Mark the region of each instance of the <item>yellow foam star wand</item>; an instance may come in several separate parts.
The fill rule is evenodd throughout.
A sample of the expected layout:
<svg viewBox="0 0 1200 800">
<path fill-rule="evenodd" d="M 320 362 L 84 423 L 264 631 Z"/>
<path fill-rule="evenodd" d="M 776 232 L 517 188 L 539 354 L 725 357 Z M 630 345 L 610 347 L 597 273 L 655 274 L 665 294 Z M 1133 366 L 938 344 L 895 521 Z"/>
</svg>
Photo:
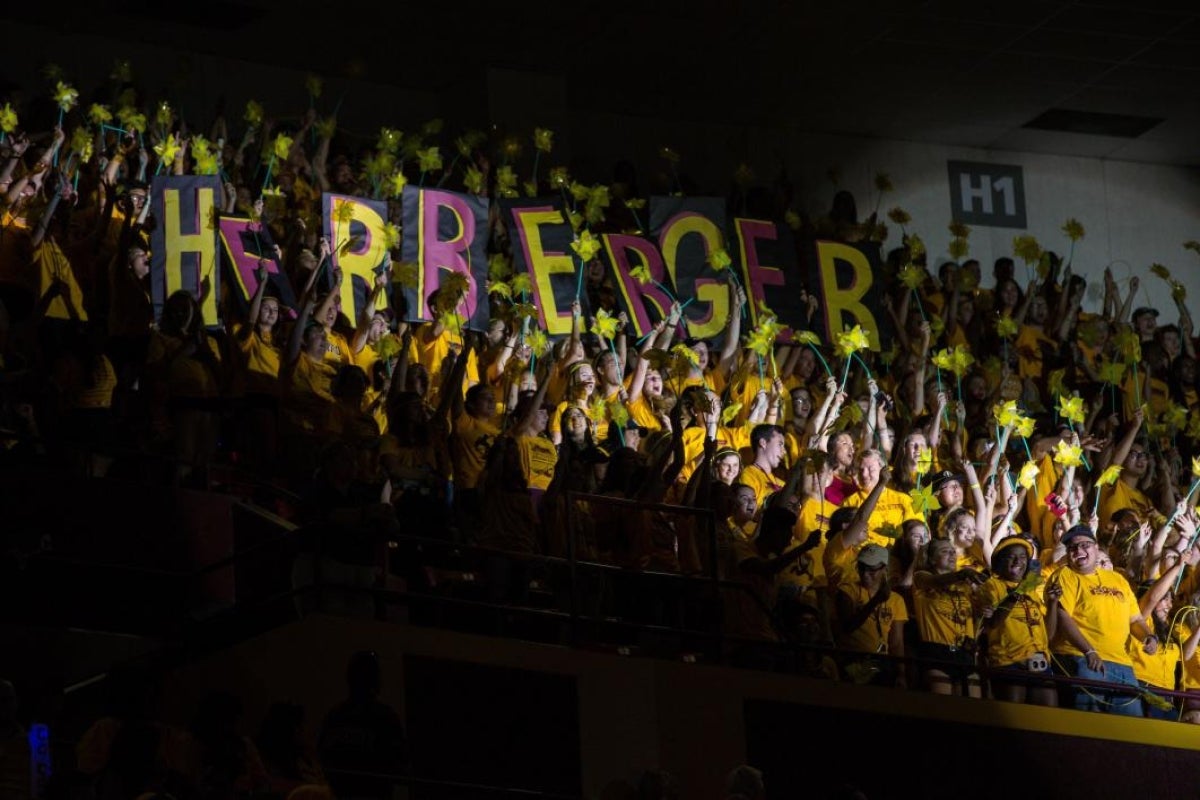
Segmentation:
<svg viewBox="0 0 1200 800">
<path fill-rule="evenodd" d="M 1031 460 L 1024 463 L 1019 473 L 1017 480 L 1018 485 L 1028 490 L 1033 488 L 1037 477 L 1039 473 L 1039 467 Z"/>
<path fill-rule="evenodd" d="M 1064 396 L 1060 395 L 1058 399 L 1058 412 L 1072 427 L 1076 424 L 1081 424 L 1085 421 L 1086 415 L 1082 398 L 1077 396 Z"/>
<path fill-rule="evenodd" d="M 611 342 L 615 337 L 618 331 L 619 321 L 617 317 L 610 315 L 605 309 L 600 309 L 595 316 L 593 324 L 591 328 L 592 332 L 598 334 Z"/>
<path fill-rule="evenodd" d="M 1064 439 L 1059 441 L 1055 448 L 1053 460 L 1065 468 L 1076 467 L 1082 464 L 1082 447 L 1068 442 Z"/>
<path fill-rule="evenodd" d="M 859 324 L 836 335 L 836 349 L 839 355 L 845 359 L 843 376 L 841 382 L 841 390 L 844 390 L 847 382 L 851 358 L 859 351 L 869 347 L 869 340 L 866 333 Z"/>
<path fill-rule="evenodd" d="M 3 136 L 14 132 L 18 126 L 18 116 L 15 111 L 9 103 L 5 103 L 0 109 L 0 141 L 3 141 Z"/>
<path fill-rule="evenodd" d="M 914 488 L 909 494 L 914 511 L 922 515 L 926 515 L 931 511 L 941 508 L 939 500 L 934 496 L 934 492 L 932 484 L 922 487 Z"/>
<path fill-rule="evenodd" d="M 1123 468 L 1119 465 L 1111 465 L 1104 470 L 1096 480 L 1095 485 L 1095 497 L 1094 501 L 1093 514 L 1097 514 L 1102 490 L 1103 486 L 1110 486 L 1115 484 Z"/>
<path fill-rule="evenodd" d="M 932 466 L 932 449 L 928 447 L 924 447 L 919 450 L 916 460 L 915 469 L 917 476 L 922 476 L 928 473 Z"/>
</svg>

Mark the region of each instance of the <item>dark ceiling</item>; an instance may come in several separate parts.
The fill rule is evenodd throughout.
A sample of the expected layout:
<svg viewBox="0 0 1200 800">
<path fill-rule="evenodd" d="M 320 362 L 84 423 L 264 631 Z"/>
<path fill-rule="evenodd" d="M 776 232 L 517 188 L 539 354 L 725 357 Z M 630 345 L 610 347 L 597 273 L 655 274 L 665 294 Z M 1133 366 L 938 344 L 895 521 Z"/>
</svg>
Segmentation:
<svg viewBox="0 0 1200 800">
<path fill-rule="evenodd" d="M 129 0 L 92 3 L 64 14 L 58 4 L 27 4 L 0 11 L 0 17 L 50 25 L 74 33 L 96 33 L 99 18 L 105 35 L 133 40 L 186 41 L 195 51 L 442 93 L 484 84 L 489 66 L 565 75 L 569 109 L 608 110 L 638 117 L 729 121 L 957 145 L 1185 165 L 1200 164 L 1200 7 L 1193 3 L 1041 0 L 990 2 L 919 0 L 813 3 L 743 3 L 563 0 L 502 3 L 330 3 L 326 0 L 220 0 L 204 4 Z"/>
</svg>

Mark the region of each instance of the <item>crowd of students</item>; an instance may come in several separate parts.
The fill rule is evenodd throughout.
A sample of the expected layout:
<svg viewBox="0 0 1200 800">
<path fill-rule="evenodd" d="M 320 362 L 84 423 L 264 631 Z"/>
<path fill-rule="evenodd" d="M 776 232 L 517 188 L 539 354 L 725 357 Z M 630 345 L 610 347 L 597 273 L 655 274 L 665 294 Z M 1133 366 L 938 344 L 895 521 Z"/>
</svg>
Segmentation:
<svg viewBox="0 0 1200 800">
<path fill-rule="evenodd" d="M 1199 689 L 1196 522 L 1190 462 L 1200 430 L 1195 344 L 1183 286 L 1174 283 L 1179 324 L 1159 325 L 1159 310 L 1133 307 L 1139 278 L 1122 286 L 1104 269 L 1100 310 L 1084 312 L 1084 270 L 1047 252 L 1031 258 L 1023 286 L 1012 258 L 997 258 L 986 287 L 978 261 L 961 257 L 935 265 L 916 236 L 905 235 L 886 259 L 881 352 L 838 350 L 813 335 L 771 337 L 765 353 L 743 326 L 747 294 L 731 279 L 729 323 L 714 342 L 690 339 L 680 303 L 640 342 L 627 333 L 606 271 L 588 264 L 569 337 L 549 345 L 502 292 L 491 293 L 488 330 L 467 332 L 455 314 L 463 288 L 450 282 L 431 293 L 435 321 L 414 323 L 382 274 L 360 319 L 339 306 L 341 274 L 325 269 L 330 248 L 318 230 L 320 191 L 378 196 L 378 150 L 350 147 L 311 111 L 289 129 L 286 158 L 270 159 L 271 123 L 259 118 L 237 144 L 219 119 L 207 141 L 172 118 L 139 134 L 85 123 L 77 110 L 65 126 L 39 138 L 14 129 L 0 142 L 3 461 L 48 461 L 95 475 L 124 474 L 148 455 L 169 457 L 174 482 L 208 487 L 214 465 L 235 465 L 301 495 L 300 521 L 320 529 L 325 579 L 377 586 L 382 540 L 410 535 L 478 545 L 514 558 L 493 576 L 498 599 L 529 577 L 524 556 L 568 556 L 641 574 L 711 575 L 725 579 L 720 612 L 735 655 L 769 661 L 771 641 L 837 645 L 833 655 L 807 658 L 806 670 L 825 677 L 1200 721 L 1200 707 L 1154 692 Z M 205 327 L 198 298 L 183 290 L 168 297 L 156 320 L 149 294 L 147 180 L 151 168 L 184 174 L 215 165 L 226 184 L 225 210 L 251 213 L 270 227 L 298 307 L 286 309 L 262 277 L 245 313 L 227 293 L 217 298 L 225 328 Z M 888 235 L 874 216 L 860 222 L 851 197 L 842 192 L 825 218 L 798 221 L 802 232 L 852 241 Z M 621 231 L 636 225 L 637 183 L 623 166 L 592 229 Z M 462 151 L 481 193 L 496 191 L 485 138 L 463 137 Z M 741 192 L 733 202 L 766 204 L 755 212 L 783 218 L 791 198 L 777 191 Z M 1053 673 L 1129 686 L 1056 687 Z M 504 260 L 504 223 L 493 212 L 491 249 Z M 917 656 L 916 669 L 882 656 Z M 182 147 L 155 150 L 169 132 Z M 616 579 L 596 592 L 621 594 Z M 596 323 L 611 313 L 615 332 Z"/>
</svg>

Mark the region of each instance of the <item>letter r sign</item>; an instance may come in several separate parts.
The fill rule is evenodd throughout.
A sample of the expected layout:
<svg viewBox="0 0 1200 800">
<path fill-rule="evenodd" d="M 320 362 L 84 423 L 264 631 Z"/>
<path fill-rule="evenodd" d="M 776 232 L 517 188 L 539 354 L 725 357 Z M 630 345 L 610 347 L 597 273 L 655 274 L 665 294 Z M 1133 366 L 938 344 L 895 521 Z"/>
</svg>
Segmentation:
<svg viewBox="0 0 1200 800">
<path fill-rule="evenodd" d="M 1026 213 L 1022 170 L 1020 166 L 978 162 L 948 161 L 949 182 L 953 220 L 971 225 L 1025 229 L 1026 225 Z"/>
</svg>

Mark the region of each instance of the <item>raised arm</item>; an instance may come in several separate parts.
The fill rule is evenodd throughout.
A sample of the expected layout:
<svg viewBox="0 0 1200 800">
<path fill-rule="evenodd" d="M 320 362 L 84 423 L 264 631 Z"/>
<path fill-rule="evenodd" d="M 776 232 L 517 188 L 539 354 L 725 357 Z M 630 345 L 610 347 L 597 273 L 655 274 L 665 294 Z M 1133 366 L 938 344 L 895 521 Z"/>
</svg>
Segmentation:
<svg viewBox="0 0 1200 800">
<path fill-rule="evenodd" d="M 283 364 L 289 367 L 294 366 L 300 357 L 304 333 L 312 314 L 313 308 L 313 301 L 311 295 L 302 305 L 297 319 L 290 333 L 284 353 Z"/>
<path fill-rule="evenodd" d="M 373 289 L 359 316 L 358 323 L 351 346 L 352 352 L 356 354 L 360 353 L 366 346 L 371 326 L 373 322 L 376 305 L 386 289 L 388 281 L 388 273 L 385 269 L 375 276 Z M 385 264 L 389 261 L 385 255 Z"/>
<path fill-rule="evenodd" d="M 260 259 L 255 271 L 257 286 L 250 305 L 247 323 L 238 331 L 238 337 L 243 340 L 248 340 L 252 335 L 257 324 L 268 283 L 267 259 Z"/>
<path fill-rule="evenodd" d="M 730 297 L 730 310 L 726 330 L 726 336 L 717 366 L 716 371 L 728 380 L 735 362 L 740 344 L 740 338 L 742 310 L 747 301 L 746 293 L 740 285 L 729 283 Z"/>
</svg>

